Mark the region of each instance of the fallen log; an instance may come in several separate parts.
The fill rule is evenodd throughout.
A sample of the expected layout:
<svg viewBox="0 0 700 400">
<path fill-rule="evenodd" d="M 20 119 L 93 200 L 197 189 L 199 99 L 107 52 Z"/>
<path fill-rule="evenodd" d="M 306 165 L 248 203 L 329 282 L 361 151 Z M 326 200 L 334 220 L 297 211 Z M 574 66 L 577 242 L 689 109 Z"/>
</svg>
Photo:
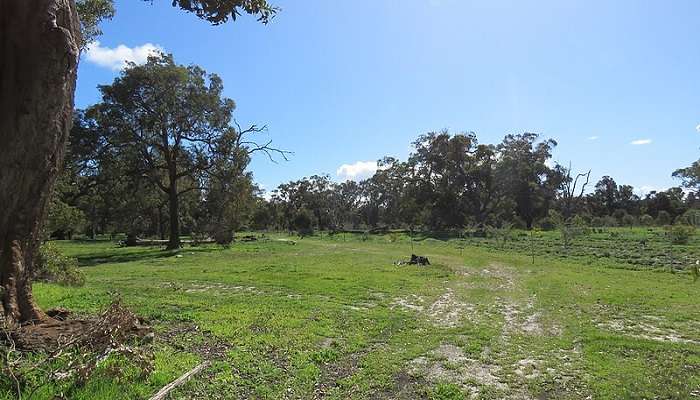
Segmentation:
<svg viewBox="0 0 700 400">
<path fill-rule="evenodd" d="M 164 246 L 168 245 L 169 241 L 168 240 L 146 239 L 138 239 L 130 241 L 123 241 L 121 244 L 128 247 L 135 246 Z M 196 240 L 198 241 L 190 240 L 181 240 L 181 244 L 183 245 L 214 244 L 217 242 L 213 239 L 207 239 L 203 240 Z"/>
</svg>

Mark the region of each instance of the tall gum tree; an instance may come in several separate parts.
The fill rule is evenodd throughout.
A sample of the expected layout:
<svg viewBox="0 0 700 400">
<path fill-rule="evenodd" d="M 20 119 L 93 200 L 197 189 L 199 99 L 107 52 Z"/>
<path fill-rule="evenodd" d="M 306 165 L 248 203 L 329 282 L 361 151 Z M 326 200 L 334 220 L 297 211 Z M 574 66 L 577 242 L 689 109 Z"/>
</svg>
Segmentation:
<svg viewBox="0 0 700 400">
<path fill-rule="evenodd" d="M 0 324 L 12 327 L 28 322 L 37 323 L 50 320 L 33 300 L 31 279 L 35 256 L 51 193 L 63 161 L 66 143 L 71 127 L 79 55 L 83 41 L 81 37 L 81 22 L 78 11 L 85 12 L 84 19 L 98 22 L 103 14 L 111 11 L 111 0 L 59 0 L 0 0 L 0 298 L 2 305 Z M 263 0 L 175 0 L 172 4 L 213 24 L 223 23 L 244 13 L 255 15 L 264 23 L 274 16 L 276 9 Z M 100 32 L 93 27 L 87 32 L 95 34 Z"/>
<path fill-rule="evenodd" d="M 236 105 L 233 100 L 223 97 L 223 83 L 217 75 L 206 73 L 201 67 L 177 65 L 171 55 L 150 56 L 145 64 L 128 68 L 110 85 L 100 86 L 104 101 L 94 107 L 99 127 L 119 151 L 138 156 L 131 174 L 148 178 L 151 183 L 162 192 L 169 207 L 169 222 L 170 232 L 168 249 L 180 248 L 180 197 L 186 193 L 206 190 L 202 183 L 226 163 L 234 175 L 242 173 L 238 166 L 247 164 L 246 160 L 251 153 L 257 151 L 266 152 L 271 159 L 273 152 L 284 156 L 286 152 L 270 147 L 270 142 L 259 144 L 245 137 L 249 134 L 264 131 L 265 127 L 252 126 L 244 130 L 231 118 Z"/>
</svg>

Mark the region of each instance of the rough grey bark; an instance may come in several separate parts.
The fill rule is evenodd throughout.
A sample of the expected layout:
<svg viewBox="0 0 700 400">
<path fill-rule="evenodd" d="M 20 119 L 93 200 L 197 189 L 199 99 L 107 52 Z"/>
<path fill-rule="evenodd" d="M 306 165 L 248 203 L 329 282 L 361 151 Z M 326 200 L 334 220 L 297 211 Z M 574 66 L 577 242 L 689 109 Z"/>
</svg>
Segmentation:
<svg viewBox="0 0 700 400">
<path fill-rule="evenodd" d="M 0 296 L 2 303 L 2 320 L 11 326 L 26 322 L 35 322 L 49 319 L 36 304 L 32 295 L 31 274 L 50 195 L 63 160 L 65 146 L 71 126 L 80 39 L 79 20 L 73 0 L 0 0 Z"/>
</svg>

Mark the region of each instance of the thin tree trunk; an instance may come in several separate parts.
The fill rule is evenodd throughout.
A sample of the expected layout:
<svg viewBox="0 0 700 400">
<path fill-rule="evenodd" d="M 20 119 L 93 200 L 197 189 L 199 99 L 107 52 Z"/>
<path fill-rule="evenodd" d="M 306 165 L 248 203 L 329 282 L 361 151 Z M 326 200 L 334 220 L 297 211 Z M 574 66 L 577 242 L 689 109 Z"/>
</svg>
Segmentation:
<svg viewBox="0 0 700 400">
<path fill-rule="evenodd" d="M 159 237 L 161 240 L 165 240 L 165 222 L 163 214 L 163 207 L 162 205 L 158 207 L 158 233 Z"/>
<path fill-rule="evenodd" d="M 170 233 L 169 242 L 167 248 L 170 250 L 179 249 L 181 244 L 180 242 L 179 211 L 179 200 L 176 176 L 176 171 L 173 165 L 170 172 L 170 182 L 168 195 L 169 203 Z"/>
<path fill-rule="evenodd" d="M 39 244 L 49 198 L 64 157 L 65 145 L 71 128 L 74 94 L 80 42 L 79 23 L 74 0 L 0 0 L 0 298 L 3 302 L 1 319 L 11 327 L 29 321 L 39 322 L 49 318 L 35 303 L 32 293 L 31 278 L 36 250 Z"/>
</svg>

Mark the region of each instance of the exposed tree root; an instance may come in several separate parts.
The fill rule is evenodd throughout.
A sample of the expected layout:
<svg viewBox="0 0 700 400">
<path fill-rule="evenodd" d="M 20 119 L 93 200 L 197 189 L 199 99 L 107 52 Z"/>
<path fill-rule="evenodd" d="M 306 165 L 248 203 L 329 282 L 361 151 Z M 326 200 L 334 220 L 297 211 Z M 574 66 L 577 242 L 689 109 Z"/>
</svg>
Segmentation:
<svg viewBox="0 0 700 400">
<path fill-rule="evenodd" d="M 57 319 L 66 314 L 65 310 L 54 315 L 58 318 L 48 318 L 42 323 L 25 325 L 6 331 L 6 338 L 12 341 L 18 349 L 26 351 L 36 351 L 57 352 L 64 348 L 73 346 L 88 347 L 92 349 L 104 350 L 115 343 L 120 343 L 131 338 L 142 338 L 150 334 L 150 328 L 144 326 L 136 315 L 122 306 L 118 301 L 110 305 L 98 318 L 82 320 L 63 320 Z"/>
</svg>

